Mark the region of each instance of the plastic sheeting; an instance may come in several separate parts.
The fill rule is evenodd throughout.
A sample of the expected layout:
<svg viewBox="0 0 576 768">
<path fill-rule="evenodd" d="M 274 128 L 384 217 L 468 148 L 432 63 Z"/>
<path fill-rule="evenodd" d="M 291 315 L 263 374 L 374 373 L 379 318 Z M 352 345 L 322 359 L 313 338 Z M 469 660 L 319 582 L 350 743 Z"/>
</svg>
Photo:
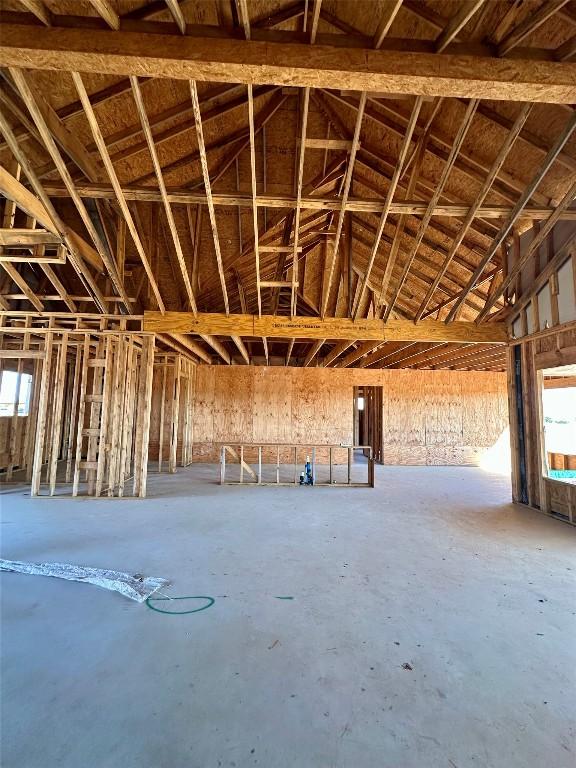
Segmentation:
<svg viewBox="0 0 576 768">
<path fill-rule="evenodd" d="M 0 571 L 8 571 L 34 575 L 49 576 L 74 581 L 85 582 L 118 592 L 127 597 L 138 602 L 143 602 L 151 595 L 162 587 L 167 586 L 170 582 L 166 579 L 154 577 L 145 577 L 140 574 L 131 574 L 110 570 L 68 564 L 54 563 L 29 563 L 0 559 Z"/>
</svg>

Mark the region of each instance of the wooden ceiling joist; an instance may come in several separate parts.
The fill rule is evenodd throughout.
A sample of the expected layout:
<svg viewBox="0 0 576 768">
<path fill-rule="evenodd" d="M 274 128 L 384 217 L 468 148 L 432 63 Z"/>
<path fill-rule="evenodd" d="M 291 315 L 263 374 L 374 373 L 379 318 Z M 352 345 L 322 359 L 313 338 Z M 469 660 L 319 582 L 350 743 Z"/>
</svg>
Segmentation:
<svg viewBox="0 0 576 768">
<path fill-rule="evenodd" d="M 436 51 L 440 53 L 445 50 L 450 43 L 457 37 L 459 33 L 472 17 L 482 6 L 486 0 L 471 0 L 468 2 L 463 2 L 460 9 L 441 33 L 436 40 Z"/>
<path fill-rule="evenodd" d="M 90 3 L 95 10 L 111 29 L 116 30 L 120 29 L 120 17 L 113 7 L 110 0 L 89 0 Z"/>
<path fill-rule="evenodd" d="M 40 109 L 35 101 L 33 93 L 29 88 L 26 76 L 20 70 L 12 69 L 10 72 L 45 144 L 59 173 L 94 244 L 96 249 L 105 265 L 113 285 L 119 296 L 123 298 L 126 308 L 130 312 L 130 302 L 123 285 L 120 280 L 115 262 L 101 238 L 83 202 L 76 189 L 65 163 Z"/>
<path fill-rule="evenodd" d="M 167 194 L 162 172 L 141 91 L 136 77 L 131 77 L 131 84 L 137 111 L 141 121 L 143 131 L 146 139 L 156 175 L 158 185 L 164 206 L 165 213 L 181 273 L 188 301 L 193 312 L 197 312 L 196 301 L 192 287 L 180 239 L 169 200 Z"/>
<path fill-rule="evenodd" d="M 97 307 L 103 312 L 107 311 L 107 304 L 85 262 L 86 260 L 101 271 L 103 263 L 101 255 L 92 249 L 85 241 L 63 222 L 35 173 L 28 157 L 24 153 L 4 115 L 0 111 L 0 128 L 14 157 L 18 162 L 35 193 L 36 197 L 4 169 L 0 168 L 0 189 L 6 198 L 14 201 L 35 220 L 39 222 L 51 232 L 58 233 L 66 244 L 69 251 L 69 259 L 80 279 L 96 302 Z M 127 308 L 127 295 L 119 293 Z"/>
<path fill-rule="evenodd" d="M 376 233 L 364 279 L 362 282 L 357 303 L 352 310 L 354 318 L 356 317 L 367 286 L 389 213 L 394 195 L 401 176 L 421 108 L 423 102 L 421 97 L 417 97 L 415 101 L 410 120 L 402 144 L 393 177 L 388 188 L 387 194 Z"/>
<path fill-rule="evenodd" d="M 484 183 L 468 213 L 454 241 L 424 299 L 417 314 L 415 319 L 419 320 L 424 314 L 438 285 L 443 277 L 462 242 L 474 218 L 489 192 L 493 182 L 521 131 L 532 109 L 532 105 L 526 103 L 523 107 L 500 149 L 498 154 L 486 178 Z"/>
<path fill-rule="evenodd" d="M 21 4 L 45 25 L 50 27 L 52 24 L 52 15 L 50 11 L 43 0 L 20 0 Z"/>
<path fill-rule="evenodd" d="M 531 196 L 553 164 L 558 154 L 566 144 L 576 129 L 576 112 L 573 112 L 556 141 L 517 203 L 514 209 L 500 230 L 487 252 L 482 258 L 477 268 L 463 291 L 460 295 L 447 316 L 446 322 L 451 322 L 457 317 L 460 309 L 467 295 L 477 284 L 483 273 L 486 266 L 500 247 L 518 219 Z"/>
<path fill-rule="evenodd" d="M 567 104 L 575 102 L 575 64 L 521 59 L 500 59 L 469 55 L 451 55 L 349 48 L 345 50 L 335 47 L 321 45 L 309 46 L 304 55 L 300 44 L 278 43 L 271 52 L 269 43 L 251 40 L 235 40 L 182 36 L 175 57 L 173 41 L 166 35 L 137 32 L 111 32 L 95 29 L 86 34 L 86 30 L 46 27 L 40 28 L 31 36 L 29 26 L 6 23 L 0 42 L 0 66 L 88 72 L 123 76 L 134 75 L 220 82 L 290 85 L 301 87 L 328 88 L 470 98 L 481 99 L 552 102 Z"/>
<path fill-rule="evenodd" d="M 173 204 L 208 206 L 206 193 L 185 188 L 167 187 L 167 198 Z M 346 212 L 382 214 L 383 204 L 381 199 L 356 195 L 347 197 Z M 122 184 L 123 192 L 127 200 L 142 202 L 162 202 L 162 195 L 158 190 L 143 185 Z M 301 210 L 312 210 L 341 211 L 342 203 L 339 198 L 318 195 L 301 196 Z M 430 204 L 416 199 L 392 200 L 389 209 L 389 215 L 407 215 L 422 216 L 427 210 Z M 252 195 L 238 192 L 212 192 L 213 205 L 252 208 Z M 257 205 L 262 208 L 296 209 L 297 197 L 288 194 L 258 194 Z M 76 182 L 76 188 L 81 197 L 96 199 L 115 199 L 114 188 L 105 184 L 93 184 L 86 182 Z M 470 208 L 469 204 L 438 202 L 432 209 L 432 217 L 459 219 L 466 216 Z M 485 219 L 503 219 L 513 211 L 513 205 L 483 204 L 476 209 L 474 220 Z M 555 209 L 551 206 L 532 206 L 523 208 L 522 216 L 526 221 L 545 220 Z M 58 181 L 45 181 L 45 187 L 51 196 L 56 198 L 69 196 L 65 186 Z M 569 210 L 561 215 L 562 220 L 576 220 L 576 212 Z M 419 186 L 422 182 L 421 175 L 416 182 Z"/>
<path fill-rule="evenodd" d="M 341 203 L 334 240 L 330 245 L 332 251 L 330 261 L 330 266 L 321 305 L 321 316 L 325 317 L 328 303 L 330 295 L 339 245 L 344 223 L 347 202 L 351 186 L 355 160 L 359 146 L 360 133 L 367 96 L 366 92 L 362 92 L 360 96 L 352 141 L 352 146 L 348 158 L 347 168 L 342 190 Z"/>
<path fill-rule="evenodd" d="M 442 193 L 447 180 L 452 170 L 455 161 L 474 118 L 478 102 L 474 100 L 470 100 L 447 161 L 443 168 L 442 173 L 435 191 L 427 210 L 422 219 L 416 236 L 412 245 L 410 253 L 405 263 L 402 275 L 397 285 L 395 293 L 387 306 L 384 317 L 385 321 L 389 316 L 403 287 L 405 279 L 411 267 L 431 218 L 432 212 Z"/>
<path fill-rule="evenodd" d="M 229 303 L 219 239 L 214 204 L 212 198 L 211 184 L 206 153 L 202 124 L 202 120 L 196 83 L 192 80 L 190 83 L 190 89 L 194 114 L 195 124 L 203 178 L 207 202 L 215 252 L 218 270 L 226 313 L 229 313 Z"/>
<path fill-rule="evenodd" d="M 150 263 L 126 200 L 124 195 L 95 114 L 80 74 L 72 73 L 73 80 L 83 107 L 102 161 L 111 181 L 122 214 L 146 273 L 160 310 L 164 312 L 165 306 L 158 285 L 153 273 Z"/>
<path fill-rule="evenodd" d="M 498 47 L 498 52 L 499 56 L 504 56 L 521 42 L 535 31 L 551 17 L 567 4 L 568 0 L 547 0 L 535 12 L 530 14 L 521 24 L 511 30 L 509 34 L 501 41 Z"/>
</svg>

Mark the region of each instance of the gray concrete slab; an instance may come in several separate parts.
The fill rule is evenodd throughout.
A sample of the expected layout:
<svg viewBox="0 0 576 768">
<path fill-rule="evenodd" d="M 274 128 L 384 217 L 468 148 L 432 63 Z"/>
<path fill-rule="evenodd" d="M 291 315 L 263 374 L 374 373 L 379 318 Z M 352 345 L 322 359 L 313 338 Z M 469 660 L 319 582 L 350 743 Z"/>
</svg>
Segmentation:
<svg viewBox="0 0 576 768">
<path fill-rule="evenodd" d="M 510 503 L 508 480 L 472 468 L 378 467 L 376 489 L 221 488 L 214 484 L 216 468 L 196 466 L 171 477 L 151 477 L 148 500 L 29 499 L 21 489 L 2 494 L 2 556 L 27 561 L 61 561 L 167 577 L 173 581 L 170 595 L 214 595 L 216 604 L 202 613 L 169 617 L 94 586 L 10 573 L 2 574 L 2 764 L 4 768 L 138 768 L 298 767 L 343 768 L 574 768 L 576 757 L 574 721 L 576 653 L 574 528 Z"/>
</svg>

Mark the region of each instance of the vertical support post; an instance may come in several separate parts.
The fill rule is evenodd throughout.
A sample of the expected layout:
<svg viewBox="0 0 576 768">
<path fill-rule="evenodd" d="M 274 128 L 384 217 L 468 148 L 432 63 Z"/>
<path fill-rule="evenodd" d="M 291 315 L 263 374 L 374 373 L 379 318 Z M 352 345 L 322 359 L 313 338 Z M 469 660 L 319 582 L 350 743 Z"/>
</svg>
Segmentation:
<svg viewBox="0 0 576 768">
<path fill-rule="evenodd" d="M 329 449 L 329 485 L 333 484 L 333 449 L 331 446 Z"/>
<path fill-rule="evenodd" d="M 277 448 L 277 452 L 276 473 L 276 483 L 279 484 L 280 482 L 280 447 L 278 444 Z"/>
<path fill-rule="evenodd" d="M 181 357 L 179 354 L 176 360 L 174 374 L 174 382 L 172 412 L 171 439 L 170 454 L 170 464 L 169 469 L 170 473 L 176 473 L 177 457 L 178 434 L 179 424 L 180 396 Z"/>
<path fill-rule="evenodd" d="M 113 337 L 107 335 L 104 368 L 104 373 L 102 391 L 102 402 L 100 428 L 98 442 L 98 454 L 96 475 L 95 496 L 99 497 L 101 494 L 108 451 L 110 447 L 108 440 L 108 428 L 109 414 L 112 396 L 112 385 L 114 370 Z"/>
<path fill-rule="evenodd" d="M 132 383 L 134 364 L 134 345 L 132 337 L 130 335 L 127 342 L 126 361 L 126 375 L 124 393 L 124 400 L 121 423 L 121 433 L 120 456 L 118 468 L 117 485 L 119 498 L 123 496 L 126 471 L 128 448 L 130 437 L 132 430 L 134 402 L 132 395 Z"/>
<path fill-rule="evenodd" d="M 543 414 L 543 401 L 542 397 L 544 385 L 544 375 L 542 370 L 536 371 L 536 395 L 537 417 L 538 421 L 537 430 L 537 448 L 539 452 L 540 465 L 539 468 L 539 486 L 540 508 L 543 512 L 550 513 L 550 506 L 549 489 L 547 481 L 548 473 L 548 464 L 546 451 L 544 427 Z"/>
<path fill-rule="evenodd" d="M 38 412 L 36 436 L 32 476 L 31 491 L 31 496 L 34 497 L 38 495 L 40 487 L 42 465 L 42 461 L 46 431 L 48 400 L 48 391 L 50 378 L 53 343 L 53 333 L 49 331 L 46 335 L 44 352 L 45 354 L 42 371 L 42 376 L 38 406 Z"/>
<path fill-rule="evenodd" d="M 258 481 L 257 479 L 258 484 L 261 484 L 262 478 L 262 446 L 259 446 L 258 449 Z"/>
<path fill-rule="evenodd" d="M 220 484 L 223 485 L 225 481 L 225 466 L 226 462 L 225 455 L 225 450 L 226 450 L 223 444 L 221 448 L 220 471 Z"/>
<path fill-rule="evenodd" d="M 155 340 L 155 336 L 143 336 L 142 341 L 142 361 L 138 394 L 138 416 L 136 430 L 135 461 L 134 480 L 133 491 L 134 495 L 143 498 L 146 494 L 147 472 L 151 407 L 151 402 L 153 371 Z"/>
<path fill-rule="evenodd" d="M 244 445 L 240 445 L 240 481 L 241 485 L 243 483 L 244 471 Z"/>
<path fill-rule="evenodd" d="M 82 351 L 80 345 L 76 343 L 75 350 L 75 355 L 74 372 L 72 384 L 72 400 L 67 441 L 66 469 L 65 482 L 70 484 L 72 476 L 72 467 L 73 445 L 74 432 L 76 425 L 76 420 L 78 407 L 79 389 L 80 376 L 82 356 Z"/>
<path fill-rule="evenodd" d="M 294 446 L 294 485 L 298 484 L 297 478 L 298 474 L 297 469 L 297 446 Z"/>
<path fill-rule="evenodd" d="M 63 332 L 60 346 L 55 383 L 55 394 L 54 419 L 52 427 L 52 447 L 50 457 L 50 470 L 49 474 L 50 490 L 50 496 L 54 495 L 56 482 L 57 470 L 60 447 L 60 442 L 62 431 L 62 417 L 64 394 L 64 383 L 66 371 L 68 340 L 68 332 Z"/>
<path fill-rule="evenodd" d="M 162 456 L 163 450 L 164 430 L 165 408 L 166 389 L 167 367 L 167 362 L 165 359 L 162 365 L 162 385 L 161 389 L 160 412 L 159 435 L 158 462 L 158 472 L 161 473 L 162 469 Z"/>
<path fill-rule="evenodd" d="M 347 478 L 347 482 L 349 486 L 351 484 L 352 470 L 353 447 L 348 447 L 348 457 Z"/>
</svg>

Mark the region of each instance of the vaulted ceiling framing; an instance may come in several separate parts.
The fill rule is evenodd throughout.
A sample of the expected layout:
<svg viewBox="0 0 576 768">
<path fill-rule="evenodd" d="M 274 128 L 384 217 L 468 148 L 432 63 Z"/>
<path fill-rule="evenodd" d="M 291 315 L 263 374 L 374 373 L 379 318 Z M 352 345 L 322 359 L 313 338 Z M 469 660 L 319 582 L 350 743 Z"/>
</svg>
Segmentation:
<svg viewBox="0 0 576 768">
<path fill-rule="evenodd" d="M 150 310 L 327 319 L 334 318 L 485 323 L 504 317 L 516 276 L 505 272 L 505 252 L 517 235 L 534 225 L 544 247 L 556 220 L 576 220 L 576 5 L 573 0 L 484 1 L 428 0 L 231 0 L 94 0 L 71 3 L 64 0 L 0 0 L 0 86 L 0 191 L 4 197 L 0 237 L 0 311 L 141 314 Z M 321 338 L 209 334 L 181 335 L 163 336 L 200 361 L 372 367 L 505 368 L 503 346 L 443 340 L 374 341 Z"/>
</svg>

